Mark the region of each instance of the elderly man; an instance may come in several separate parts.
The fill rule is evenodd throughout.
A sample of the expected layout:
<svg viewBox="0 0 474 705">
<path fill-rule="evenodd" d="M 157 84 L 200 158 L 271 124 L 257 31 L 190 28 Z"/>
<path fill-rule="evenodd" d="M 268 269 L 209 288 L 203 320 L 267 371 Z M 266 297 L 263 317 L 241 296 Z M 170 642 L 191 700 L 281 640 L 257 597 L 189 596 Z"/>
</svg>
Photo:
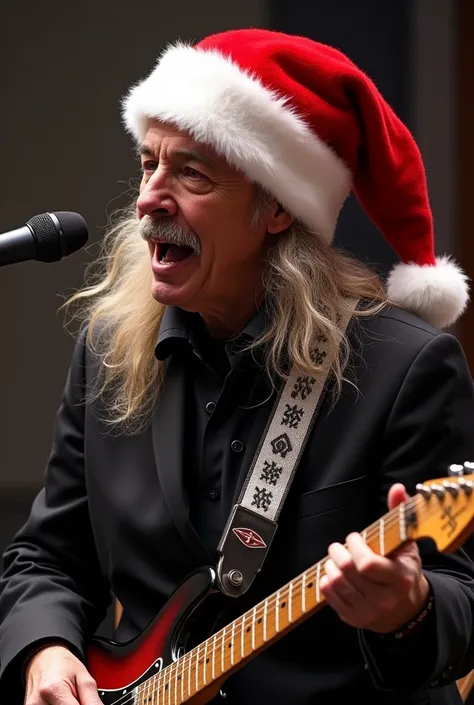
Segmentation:
<svg viewBox="0 0 474 705">
<path fill-rule="evenodd" d="M 124 608 L 115 639 L 128 642 L 143 631 L 186 577 L 202 565 L 217 566 L 228 547 L 223 533 L 233 509 L 249 490 L 248 525 L 231 525 L 241 545 L 237 572 L 217 575 L 225 625 L 302 573 L 303 588 L 296 607 L 304 614 L 309 600 L 326 601 L 324 607 L 219 681 L 220 697 L 232 704 L 334 704 L 361 699 L 365 704 L 460 703 L 455 681 L 473 668 L 474 569 L 468 541 L 453 552 L 438 550 L 431 541 L 414 541 L 409 533 L 420 517 L 408 499 L 419 483 L 447 476 L 449 466 L 474 460 L 474 387 L 458 339 L 442 330 L 459 318 L 468 301 L 466 277 L 452 258 L 435 256 L 432 223 L 422 162 L 413 139 L 367 77 L 340 52 L 304 38 L 256 29 L 225 32 L 190 46 L 178 42 L 163 53 L 150 75 L 131 89 L 123 101 L 123 121 L 135 140 L 142 168 L 141 189 L 130 213 L 120 215 L 104 242 L 99 271 L 71 301 L 83 321 L 58 413 L 44 487 L 34 502 L 29 518 L 5 552 L 0 602 L 1 702 L 34 705 L 95 705 L 99 701 L 89 645 L 114 594 Z M 373 273 L 332 246 L 338 214 L 351 188 L 400 258 L 385 286 Z M 207 702 L 203 686 L 216 678 L 203 652 L 186 686 L 177 666 L 173 683 L 148 692 L 130 683 L 108 703 Z M 287 463 L 306 404 L 315 389 L 318 395 L 299 455 L 289 474 Z M 286 600 L 274 602 L 273 630 L 284 632 L 277 608 L 292 622 L 291 582 Z M 241 654 L 255 646 L 257 618 L 242 630 Z M 298 375 L 281 420 L 275 411 L 295 370 Z M 389 552 L 385 530 L 397 520 L 399 543 Z M 376 541 L 365 528 L 393 509 L 385 526 L 379 521 Z M 253 464 L 270 437 L 274 456 Z M 449 531 L 456 531 L 459 520 L 453 511 L 445 516 Z M 272 439 L 270 421 L 275 417 L 282 434 Z M 213 601 L 202 612 L 213 625 Z M 221 668 L 235 656 L 235 638 Z M 160 656 L 151 650 L 143 672 Z M 257 467 L 258 483 L 246 479 Z M 263 531 L 278 526 L 268 541 Z"/>
</svg>

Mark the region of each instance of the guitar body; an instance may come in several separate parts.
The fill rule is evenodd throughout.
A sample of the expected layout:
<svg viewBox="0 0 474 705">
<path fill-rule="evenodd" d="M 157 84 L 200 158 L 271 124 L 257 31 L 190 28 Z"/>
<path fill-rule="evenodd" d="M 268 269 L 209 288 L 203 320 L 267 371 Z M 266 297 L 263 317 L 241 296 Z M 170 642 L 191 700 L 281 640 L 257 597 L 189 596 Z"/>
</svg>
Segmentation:
<svg viewBox="0 0 474 705">
<path fill-rule="evenodd" d="M 104 705 L 111 705 L 117 702 L 121 705 L 146 705 L 147 699 L 137 693 L 138 686 L 146 681 L 183 655 L 187 650 L 212 631 L 213 625 L 208 613 L 216 614 L 215 605 L 210 611 L 208 603 L 222 599 L 215 587 L 215 574 L 211 568 L 204 567 L 195 572 L 176 590 L 163 608 L 143 632 L 134 639 L 122 644 L 99 637 L 92 640 L 89 645 L 87 659 L 87 668 L 96 682 L 100 698 Z M 220 683 L 216 682 L 188 701 L 194 705 L 208 703 L 219 691 Z M 205 614 L 202 608 L 205 602 L 207 607 Z"/>
</svg>

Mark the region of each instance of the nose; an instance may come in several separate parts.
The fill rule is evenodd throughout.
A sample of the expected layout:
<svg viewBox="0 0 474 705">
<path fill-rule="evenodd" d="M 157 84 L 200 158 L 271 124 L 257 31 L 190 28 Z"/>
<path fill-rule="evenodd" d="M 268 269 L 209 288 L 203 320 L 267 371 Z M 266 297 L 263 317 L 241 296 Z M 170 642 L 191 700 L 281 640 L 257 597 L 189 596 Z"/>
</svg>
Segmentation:
<svg viewBox="0 0 474 705">
<path fill-rule="evenodd" d="M 151 216 L 174 216 L 177 211 L 177 205 L 168 187 L 164 174 L 157 170 L 148 180 L 143 186 L 138 197 L 136 205 L 138 219 L 140 219 L 146 215 Z"/>
</svg>

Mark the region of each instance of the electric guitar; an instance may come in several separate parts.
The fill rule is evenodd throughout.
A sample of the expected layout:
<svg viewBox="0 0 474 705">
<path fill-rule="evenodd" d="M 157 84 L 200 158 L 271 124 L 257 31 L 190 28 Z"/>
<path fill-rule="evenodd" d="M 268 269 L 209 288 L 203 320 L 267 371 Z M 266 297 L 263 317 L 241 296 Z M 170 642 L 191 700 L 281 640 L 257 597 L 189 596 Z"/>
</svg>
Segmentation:
<svg viewBox="0 0 474 705">
<path fill-rule="evenodd" d="M 213 568 L 204 567 L 191 575 L 173 594 L 162 610 L 139 636 L 123 645 L 98 637 L 89 642 L 87 668 L 97 683 L 100 699 L 107 705 L 199 705 L 207 703 L 218 694 L 225 680 L 257 654 L 324 606 L 325 600 L 320 591 L 320 580 L 324 572 L 327 556 L 233 621 L 190 649 L 188 643 L 193 630 L 199 623 L 198 615 L 203 604 L 218 592 Z M 450 467 L 450 477 L 430 481 L 417 485 L 415 495 L 387 513 L 363 531 L 362 536 L 373 551 L 380 555 L 388 556 L 409 540 L 431 538 L 441 552 L 455 551 L 469 537 L 474 523 L 474 482 L 464 477 L 473 472 L 474 462 Z"/>
</svg>

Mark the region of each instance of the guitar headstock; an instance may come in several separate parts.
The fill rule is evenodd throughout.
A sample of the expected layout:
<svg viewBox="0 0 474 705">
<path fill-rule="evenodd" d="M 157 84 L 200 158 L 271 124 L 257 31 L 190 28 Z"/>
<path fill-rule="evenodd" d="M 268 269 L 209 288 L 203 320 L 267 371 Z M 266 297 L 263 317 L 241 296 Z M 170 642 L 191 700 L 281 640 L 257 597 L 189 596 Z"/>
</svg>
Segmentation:
<svg viewBox="0 0 474 705">
<path fill-rule="evenodd" d="M 417 495 L 407 502 L 407 521 L 410 528 L 410 537 L 414 539 L 431 538 L 436 544 L 439 551 L 444 552 L 454 551 L 463 543 L 474 529 L 474 462 L 467 462 L 462 465 L 451 465 L 448 471 L 448 477 L 431 480 L 421 483 L 416 486 Z"/>
</svg>

